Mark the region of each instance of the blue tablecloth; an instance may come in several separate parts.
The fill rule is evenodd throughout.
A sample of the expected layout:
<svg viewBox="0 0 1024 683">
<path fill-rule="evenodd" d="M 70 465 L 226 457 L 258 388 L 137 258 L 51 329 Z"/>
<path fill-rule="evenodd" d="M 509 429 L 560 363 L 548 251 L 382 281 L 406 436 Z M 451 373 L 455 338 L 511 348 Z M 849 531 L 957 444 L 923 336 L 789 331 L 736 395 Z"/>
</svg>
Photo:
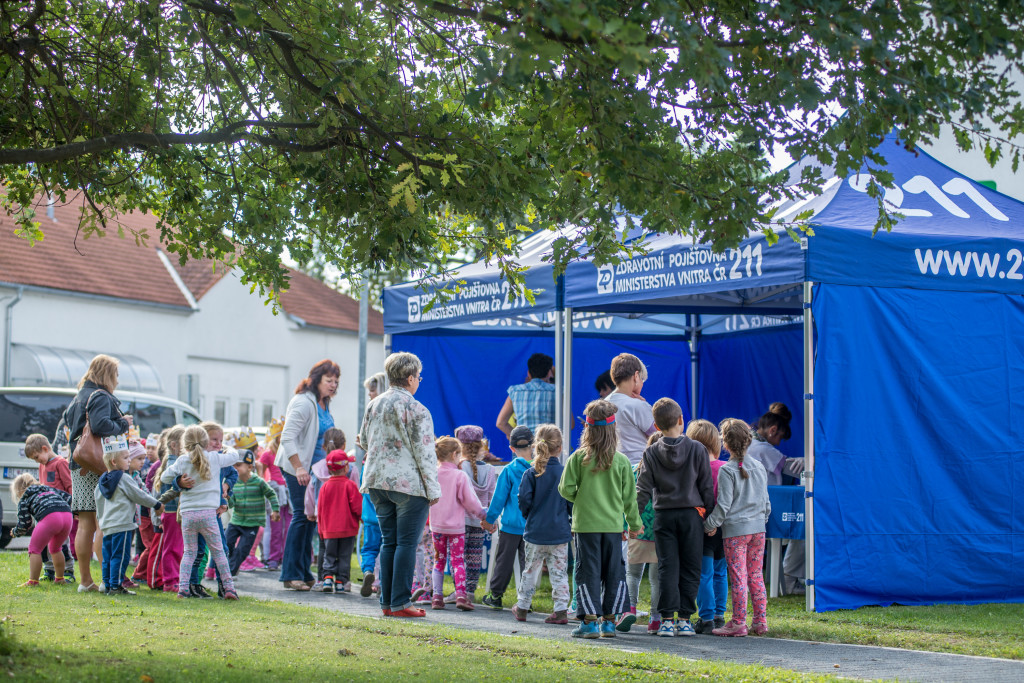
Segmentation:
<svg viewBox="0 0 1024 683">
<path fill-rule="evenodd" d="M 772 510 L 767 526 L 766 533 L 766 538 L 796 539 L 801 540 L 805 538 L 805 519 L 804 486 L 767 486 Z"/>
</svg>

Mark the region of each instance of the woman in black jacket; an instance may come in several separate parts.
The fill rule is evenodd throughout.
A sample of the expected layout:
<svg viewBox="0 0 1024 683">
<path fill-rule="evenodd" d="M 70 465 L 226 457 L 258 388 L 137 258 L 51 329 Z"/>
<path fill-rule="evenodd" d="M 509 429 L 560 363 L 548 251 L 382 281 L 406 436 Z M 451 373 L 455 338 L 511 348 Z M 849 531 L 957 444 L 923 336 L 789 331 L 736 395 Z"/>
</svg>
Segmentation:
<svg viewBox="0 0 1024 683">
<path fill-rule="evenodd" d="M 124 417 L 118 407 L 118 401 L 112 394 L 118 383 L 118 371 L 119 361 L 115 358 L 101 354 L 93 358 L 87 371 L 79 383 L 79 392 L 65 411 L 63 420 L 70 432 L 70 454 L 74 452 L 83 433 L 87 418 L 92 434 L 100 437 L 120 435 L 127 432 L 131 424 L 131 416 Z M 94 494 L 100 475 L 82 470 L 73 460 L 69 461 L 72 484 L 72 498 L 71 507 L 78 523 L 74 543 L 79 563 L 80 578 L 79 593 L 100 590 L 91 577 L 90 563 L 93 553 L 93 540 L 96 530 L 96 506 Z"/>
</svg>

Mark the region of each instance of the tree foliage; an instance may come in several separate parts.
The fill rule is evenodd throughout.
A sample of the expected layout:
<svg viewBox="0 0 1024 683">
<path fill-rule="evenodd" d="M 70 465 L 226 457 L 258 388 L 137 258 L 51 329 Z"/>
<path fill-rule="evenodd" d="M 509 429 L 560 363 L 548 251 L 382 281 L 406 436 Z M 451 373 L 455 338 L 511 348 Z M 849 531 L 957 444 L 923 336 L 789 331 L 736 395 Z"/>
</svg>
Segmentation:
<svg viewBox="0 0 1024 683">
<path fill-rule="evenodd" d="M 300 264 L 322 253 L 343 275 L 430 267 L 443 274 L 450 256 L 468 251 L 498 260 L 515 277 L 515 230 L 573 224 L 579 230 L 555 245 L 559 264 L 581 252 L 605 261 L 620 253 L 623 226 L 688 235 L 725 248 L 768 219 L 766 205 L 784 196 L 784 174 L 769 172 L 767 153 L 812 156 L 843 173 L 874 158 L 873 149 L 895 125 L 908 148 L 935 137 L 943 123 L 954 124 L 960 142 L 1018 156 L 1020 149 L 1000 143 L 1023 131 L 1024 112 L 1010 83 L 1020 75 L 1023 4 L 993 0 L 778 0 L 762 3 L 583 0 L 0 0 L 0 181 L 6 185 L 5 205 L 31 240 L 42 236 L 29 208 L 38 193 L 85 191 L 91 208 L 84 217 L 85 232 L 104 232 L 127 210 L 153 211 L 163 222 L 162 240 L 183 257 L 236 260 L 247 280 L 267 290 L 286 285 L 280 258 L 285 249 Z M 809 167 L 799 191 L 820 185 L 820 175 Z M 880 205 L 879 227 L 891 226 Z"/>
</svg>

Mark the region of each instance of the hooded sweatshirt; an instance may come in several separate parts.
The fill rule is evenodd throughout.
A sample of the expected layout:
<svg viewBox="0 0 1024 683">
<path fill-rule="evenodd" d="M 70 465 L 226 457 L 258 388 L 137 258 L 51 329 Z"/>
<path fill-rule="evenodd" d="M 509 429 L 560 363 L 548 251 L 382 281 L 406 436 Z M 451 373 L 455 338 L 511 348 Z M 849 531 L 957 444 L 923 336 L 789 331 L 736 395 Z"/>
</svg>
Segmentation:
<svg viewBox="0 0 1024 683">
<path fill-rule="evenodd" d="M 487 463 L 480 461 L 476 462 L 476 476 L 474 476 L 472 464 L 468 461 L 464 461 L 460 464 L 460 468 L 469 477 L 473 490 L 483 508 L 487 509 L 494 493 L 497 480 L 497 471 L 495 467 Z M 481 528 L 481 520 L 466 514 L 465 519 L 465 526 Z"/>
<path fill-rule="evenodd" d="M 559 545 L 567 543 L 571 540 L 570 503 L 559 494 L 558 489 L 564 467 L 555 457 L 548 461 L 543 473 L 538 476 L 535 468 L 531 466 L 522 477 L 519 490 L 519 507 L 526 521 L 524 537 L 526 542 L 536 545 Z"/>
<path fill-rule="evenodd" d="M 439 463 L 437 476 L 442 492 L 439 501 L 430 509 L 429 520 L 430 529 L 433 533 L 454 535 L 465 534 L 465 516 L 472 515 L 480 520 L 486 513 L 473 489 L 469 477 L 452 462 Z"/>
<path fill-rule="evenodd" d="M 120 470 L 113 470 L 101 475 L 94 491 L 97 523 L 100 527 L 104 536 L 136 529 L 138 525 L 136 515 L 137 505 L 153 508 L 161 508 L 162 504 L 142 488 L 133 477 Z"/>
<path fill-rule="evenodd" d="M 714 490 L 708 453 L 704 445 L 683 435 L 676 437 L 664 437 L 644 451 L 636 484 L 638 509 L 642 511 L 653 495 L 654 511 L 663 510 L 704 507 L 709 512 L 715 505 Z"/>
<path fill-rule="evenodd" d="M 749 478 L 743 479 L 738 461 L 731 460 L 725 463 L 719 471 L 718 484 L 718 499 L 716 509 L 705 519 L 704 526 L 706 532 L 721 525 L 722 538 L 730 538 L 752 534 L 764 533 L 771 511 L 771 505 L 767 490 L 767 475 L 764 468 L 758 460 L 745 459 L 742 469 L 747 471 Z"/>
<path fill-rule="evenodd" d="M 506 465 L 498 476 L 493 496 L 488 506 L 486 519 L 489 524 L 494 524 L 500 516 L 501 522 L 501 531 L 514 535 L 523 535 L 525 528 L 525 520 L 519 508 L 518 501 L 519 486 L 521 482 L 523 473 L 531 467 L 530 462 L 520 457 L 516 457 L 513 461 Z"/>
</svg>

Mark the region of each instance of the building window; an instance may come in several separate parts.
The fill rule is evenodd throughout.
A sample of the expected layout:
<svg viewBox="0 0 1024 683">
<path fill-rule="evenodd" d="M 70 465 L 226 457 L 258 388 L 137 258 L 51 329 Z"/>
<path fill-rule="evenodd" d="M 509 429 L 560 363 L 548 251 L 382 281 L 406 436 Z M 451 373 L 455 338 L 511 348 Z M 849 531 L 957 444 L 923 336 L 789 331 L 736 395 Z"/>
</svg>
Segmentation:
<svg viewBox="0 0 1024 683">
<path fill-rule="evenodd" d="M 214 421 L 222 425 L 226 424 L 227 399 L 217 398 L 214 402 Z"/>
<path fill-rule="evenodd" d="M 263 402 L 263 425 L 269 425 L 271 421 L 275 418 L 275 404 L 272 402 Z"/>
<path fill-rule="evenodd" d="M 250 426 L 251 408 L 252 404 L 248 401 L 239 401 L 239 426 L 244 427 Z"/>
</svg>

